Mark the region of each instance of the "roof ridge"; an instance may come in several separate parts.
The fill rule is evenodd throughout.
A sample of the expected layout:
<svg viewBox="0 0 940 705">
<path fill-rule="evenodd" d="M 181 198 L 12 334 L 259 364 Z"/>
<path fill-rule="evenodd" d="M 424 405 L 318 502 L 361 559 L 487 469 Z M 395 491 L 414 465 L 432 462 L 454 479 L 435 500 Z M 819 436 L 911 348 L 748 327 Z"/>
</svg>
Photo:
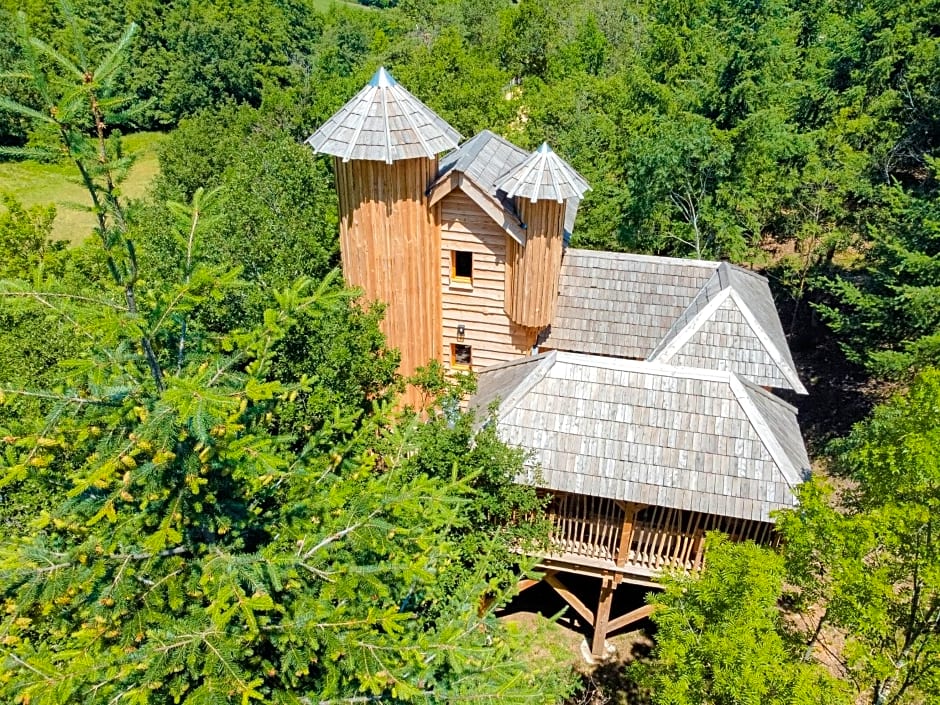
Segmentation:
<svg viewBox="0 0 940 705">
<path fill-rule="evenodd" d="M 632 371 L 660 376 L 677 377 L 707 381 L 726 381 L 732 373 L 730 371 L 695 367 L 681 366 L 647 360 L 638 360 L 585 353 L 557 350 L 558 361 L 624 371 Z"/>
<path fill-rule="evenodd" d="M 795 467 L 770 425 L 749 395 L 749 386 L 736 374 L 730 372 L 730 386 L 737 400 L 765 448 L 781 471 L 791 489 L 795 489 L 802 481 L 802 473 L 800 468 Z"/>
<path fill-rule="evenodd" d="M 599 256 L 608 259 L 626 259 L 649 262 L 651 261 L 708 268 L 715 269 L 721 262 L 715 261 L 693 259 L 656 255 L 652 255 L 624 252 L 617 252 L 605 250 L 594 250 L 583 248 L 573 248 L 569 247 L 566 251 L 576 254 L 581 254 L 589 256 Z"/>
<path fill-rule="evenodd" d="M 498 409 L 498 418 L 502 419 L 506 414 L 510 413 L 521 400 L 536 384 L 542 380 L 555 363 L 558 358 L 556 351 L 550 351 L 543 356 L 531 370 L 500 403 Z"/>
</svg>

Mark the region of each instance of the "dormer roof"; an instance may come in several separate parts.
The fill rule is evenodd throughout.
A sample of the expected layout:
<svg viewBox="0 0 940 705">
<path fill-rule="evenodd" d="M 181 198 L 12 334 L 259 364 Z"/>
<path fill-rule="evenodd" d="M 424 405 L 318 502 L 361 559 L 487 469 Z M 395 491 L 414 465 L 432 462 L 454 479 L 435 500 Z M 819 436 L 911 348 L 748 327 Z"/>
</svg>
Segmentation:
<svg viewBox="0 0 940 705">
<path fill-rule="evenodd" d="M 380 67 L 367 85 L 306 140 L 315 152 L 329 154 L 340 158 L 344 161 L 357 160 L 381 161 L 390 164 L 395 161 L 416 158 L 433 159 L 439 154 L 457 147 L 461 137 L 447 122 L 398 83 L 385 68 Z"/>
<path fill-rule="evenodd" d="M 459 189 L 466 194 L 487 214 L 521 245 L 525 244 L 525 228 L 512 201 L 496 189 L 495 184 L 497 178 L 526 159 L 527 152 L 488 130 L 484 130 L 441 159 L 437 178 L 429 190 L 429 204 L 434 205 L 455 189 Z"/>
<path fill-rule="evenodd" d="M 581 199 L 590 186 L 585 179 L 551 149 L 544 141 L 543 144 L 524 161 L 500 177 L 495 184 L 496 188 L 510 197 L 528 198 L 533 203 L 540 200 L 554 200 L 560 203 L 572 198 Z"/>
</svg>

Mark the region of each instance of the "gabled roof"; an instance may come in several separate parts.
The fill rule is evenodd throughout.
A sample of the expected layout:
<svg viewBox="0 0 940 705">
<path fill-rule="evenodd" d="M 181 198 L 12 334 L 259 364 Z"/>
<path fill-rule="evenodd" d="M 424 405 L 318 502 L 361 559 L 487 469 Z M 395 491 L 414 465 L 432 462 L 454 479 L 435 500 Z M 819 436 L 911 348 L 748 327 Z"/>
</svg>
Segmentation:
<svg viewBox="0 0 940 705">
<path fill-rule="evenodd" d="M 497 193 L 495 185 L 498 178 L 523 162 L 529 156 L 526 151 L 488 130 L 484 130 L 465 142 L 457 149 L 444 156 L 440 163 L 438 181 L 453 170 L 464 174 L 482 189 L 495 197 Z"/>
<path fill-rule="evenodd" d="M 432 206 L 456 188 L 461 189 L 485 212 L 521 244 L 525 244 L 525 229 L 512 201 L 496 189 L 495 182 L 499 176 L 525 160 L 527 152 L 488 130 L 484 130 L 441 159 L 438 175 L 434 183 L 429 189 L 429 202 Z"/>
<path fill-rule="evenodd" d="M 676 367 L 647 362 L 559 352 L 553 352 L 485 370 L 479 374 L 478 392 L 470 404 L 478 408 L 502 396 L 498 411 L 499 432 L 504 441 L 530 451 L 526 476 L 519 480 L 549 489 L 753 520 L 769 521 L 773 510 L 794 506 L 793 490 L 810 468 L 793 407 L 730 372 Z"/>
<path fill-rule="evenodd" d="M 395 81 L 384 67 L 378 69 L 368 84 L 305 141 L 317 152 L 341 157 L 343 161 L 358 160 L 383 161 L 390 164 L 398 160 L 414 158 L 433 158 L 438 154 L 456 147 L 462 137 L 450 125 Z"/>
<path fill-rule="evenodd" d="M 807 393 L 797 374 L 767 281 L 759 275 L 725 263 L 568 249 L 562 265 L 556 316 L 542 345 L 555 349 L 653 361 L 683 366 L 734 371 L 761 385 Z"/>
<path fill-rule="evenodd" d="M 525 225 L 519 215 L 512 198 L 496 184 L 510 172 L 524 164 L 530 156 L 526 151 L 488 130 L 484 130 L 441 159 L 438 175 L 433 185 L 428 189 L 430 205 L 434 205 L 458 187 L 520 244 L 524 245 L 526 238 Z M 572 232 L 581 196 L 573 195 L 566 198 L 565 229 L 564 235 L 567 242 Z"/>
<path fill-rule="evenodd" d="M 685 366 L 727 369 L 739 373 L 759 384 L 777 388 L 790 388 L 802 394 L 808 393 L 799 378 L 766 279 L 756 274 L 722 262 L 691 304 L 649 356 L 649 360 Z"/>
<path fill-rule="evenodd" d="M 544 141 L 541 146 L 521 163 L 499 177 L 495 184 L 496 188 L 504 192 L 510 197 L 528 198 L 533 203 L 539 200 L 554 200 L 560 203 L 572 198 L 581 199 L 590 188 L 586 180 L 552 150 Z"/>
</svg>

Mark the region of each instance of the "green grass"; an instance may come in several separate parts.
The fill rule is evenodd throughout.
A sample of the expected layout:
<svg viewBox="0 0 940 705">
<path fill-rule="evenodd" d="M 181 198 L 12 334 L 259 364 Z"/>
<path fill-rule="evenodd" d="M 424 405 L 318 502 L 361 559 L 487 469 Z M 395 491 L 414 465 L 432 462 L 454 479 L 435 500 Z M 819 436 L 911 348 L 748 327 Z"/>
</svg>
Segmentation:
<svg viewBox="0 0 940 705">
<path fill-rule="evenodd" d="M 26 206 L 54 204 L 57 210 L 52 234 L 54 238 L 67 240 L 73 243 L 81 242 L 91 233 L 95 223 L 94 215 L 84 208 L 90 204 L 88 194 L 82 185 L 74 166 L 67 164 L 46 164 L 30 161 L 0 163 L 0 191 L 9 193 Z M 141 198 L 159 170 L 157 155 L 157 146 L 164 137 L 162 133 L 142 132 L 125 136 L 123 140 L 125 153 L 137 155 L 137 159 L 120 186 L 125 198 Z"/>
<path fill-rule="evenodd" d="M 314 10 L 321 13 L 326 13 L 335 5 L 340 7 L 353 8 L 372 11 L 378 8 L 362 5 L 354 0 L 311 0 L 311 5 Z"/>
</svg>

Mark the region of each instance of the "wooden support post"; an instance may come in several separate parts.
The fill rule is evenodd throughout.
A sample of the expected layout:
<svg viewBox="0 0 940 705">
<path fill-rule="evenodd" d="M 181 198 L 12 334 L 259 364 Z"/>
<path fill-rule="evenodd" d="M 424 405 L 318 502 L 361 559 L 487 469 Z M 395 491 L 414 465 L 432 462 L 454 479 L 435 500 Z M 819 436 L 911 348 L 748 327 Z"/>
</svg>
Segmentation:
<svg viewBox="0 0 940 705">
<path fill-rule="evenodd" d="M 609 576 L 605 576 L 602 581 L 598 606 L 594 622 L 594 631 L 592 645 L 592 655 L 596 660 L 605 657 L 605 643 L 608 630 L 609 618 L 615 587 L 612 580 Z"/>
<path fill-rule="evenodd" d="M 547 574 L 544 580 L 548 584 L 590 625 L 594 625 L 594 618 L 590 610 L 553 574 Z"/>
<path fill-rule="evenodd" d="M 702 566 L 704 547 L 704 530 L 698 530 L 695 535 L 695 539 L 693 551 L 694 557 L 692 568 L 693 571 L 699 570 Z"/>
<path fill-rule="evenodd" d="M 617 503 L 621 504 L 624 514 L 621 530 L 620 540 L 615 561 L 617 566 L 621 567 L 625 565 L 628 559 L 633 536 L 633 528 L 635 516 L 637 509 L 636 505 L 629 503 Z"/>
</svg>

